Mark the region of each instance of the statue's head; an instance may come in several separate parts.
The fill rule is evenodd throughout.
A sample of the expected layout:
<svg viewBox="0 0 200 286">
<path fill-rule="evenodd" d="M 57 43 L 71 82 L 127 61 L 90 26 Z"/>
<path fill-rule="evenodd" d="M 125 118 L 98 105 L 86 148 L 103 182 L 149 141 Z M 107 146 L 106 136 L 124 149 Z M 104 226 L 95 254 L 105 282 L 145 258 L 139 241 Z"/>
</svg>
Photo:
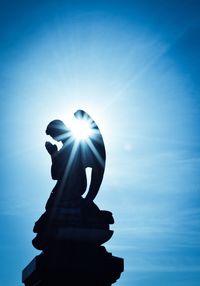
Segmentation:
<svg viewBox="0 0 200 286">
<path fill-rule="evenodd" d="M 46 130 L 46 134 L 51 136 L 54 140 L 59 141 L 64 141 L 68 138 L 69 134 L 69 130 L 64 123 L 60 120 L 52 120 L 48 125 Z"/>
</svg>

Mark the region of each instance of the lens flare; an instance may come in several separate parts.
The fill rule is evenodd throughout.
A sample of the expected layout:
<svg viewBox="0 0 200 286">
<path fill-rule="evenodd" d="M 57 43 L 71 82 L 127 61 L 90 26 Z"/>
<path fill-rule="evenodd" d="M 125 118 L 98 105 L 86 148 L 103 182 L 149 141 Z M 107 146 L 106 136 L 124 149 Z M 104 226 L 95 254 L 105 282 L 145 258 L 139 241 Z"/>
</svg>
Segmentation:
<svg viewBox="0 0 200 286">
<path fill-rule="evenodd" d="M 76 138 L 78 140 L 85 140 L 91 136 L 92 132 L 92 128 L 90 126 L 89 122 L 88 122 L 84 120 L 76 120 L 74 121 L 72 126 L 70 126 L 72 132 L 72 136 Z"/>
</svg>

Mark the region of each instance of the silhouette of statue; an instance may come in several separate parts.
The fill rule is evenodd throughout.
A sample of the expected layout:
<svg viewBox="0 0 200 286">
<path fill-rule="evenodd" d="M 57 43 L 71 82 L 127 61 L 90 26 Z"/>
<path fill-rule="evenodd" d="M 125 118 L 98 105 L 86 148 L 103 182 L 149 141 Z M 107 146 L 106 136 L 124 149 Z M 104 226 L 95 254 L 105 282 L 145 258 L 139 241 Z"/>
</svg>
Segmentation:
<svg viewBox="0 0 200 286">
<path fill-rule="evenodd" d="M 40 255 L 36 256 L 32 262 L 24 269 L 22 281 L 27 286 L 32 286 L 37 285 L 42 286 L 69 285 L 107 286 L 112 284 L 119 278 L 123 268 L 123 259 L 112 256 L 101 244 L 109 240 L 114 232 L 108 227 L 115 222 L 111 212 L 99 209 L 93 201 L 98 193 L 104 175 L 106 156 L 105 147 L 101 133 L 95 121 L 83 110 L 78 110 L 73 114 L 77 119 L 87 123 L 92 130 L 89 138 L 82 140 L 77 140 L 73 135 L 72 131 L 60 120 L 54 120 L 47 125 L 46 134 L 51 136 L 56 142 L 62 142 L 62 146 L 59 150 L 57 146 L 46 141 L 45 146 L 52 159 L 51 173 L 52 179 L 57 181 L 46 204 L 45 211 L 36 223 L 33 230 L 37 234 L 32 242 L 34 247 L 43 251 Z M 86 168 L 92 168 L 90 181 L 88 185 L 86 175 Z M 102 264 L 106 267 L 102 269 Z"/>
<path fill-rule="evenodd" d="M 69 206 L 70 204 L 74 206 L 79 206 L 82 200 L 82 196 L 85 192 L 87 186 L 86 173 L 86 168 L 91 166 L 92 170 L 91 182 L 88 193 L 84 201 L 86 203 L 91 203 L 95 198 L 101 184 L 103 177 L 105 166 L 105 161 L 106 157 L 103 139 L 98 127 L 88 114 L 80 110 L 75 113 L 75 116 L 90 123 L 90 127 L 93 131 L 93 135 L 90 139 L 90 146 L 84 140 L 77 143 L 72 140 L 71 131 L 67 128 L 63 122 L 59 120 L 55 120 L 49 123 L 47 127 L 46 134 L 47 134 L 57 141 L 61 141 L 63 145 L 59 152 L 56 145 L 52 145 L 50 142 L 46 142 L 46 148 L 52 159 L 52 166 L 51 170 L 52 178 L 58 182 L 53 190 L 48 202 L 47 201 L 46 209 L 53 207 L 53 204 L 58 204 L 62 206 Z M 92 145 L 93 149 L 90 149 Z"/>
</svg>

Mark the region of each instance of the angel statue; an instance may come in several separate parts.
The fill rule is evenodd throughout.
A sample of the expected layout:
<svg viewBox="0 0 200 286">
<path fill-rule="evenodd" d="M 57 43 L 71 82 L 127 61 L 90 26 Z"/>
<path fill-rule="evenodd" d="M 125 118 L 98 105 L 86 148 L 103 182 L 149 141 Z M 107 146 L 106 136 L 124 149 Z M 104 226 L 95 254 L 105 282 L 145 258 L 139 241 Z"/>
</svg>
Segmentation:
<svg viewBox="0 0 200 286">
<path fill-rule="evenodd" d="M 111 213 L 106 211 L 100 211 L 93 201 L 98 193 L 104 174 L 106 155 L 104 143 L 100 130 L 94 120 L 83 110 L 77 110 L 74 114 L 75 118 L 81 123 L 86 124 L 90 131 L 87 137 L 77 139 L 72 130 L 65 125 L 61 120 L 54 120 L 47 125 L 46 134 L 51 136 L 55 141 L 63 143 L 59 150 L 57 146 L 49 142 L 44 143 L 46 148 L 51 157 L 52 162 L 51 171 L 52 179 L 57 181 L 46 204 L 46 211 L 35 224 L 34 229 L 37 235 L 32 244 L 38 249 L 43 249 L 44 243 L 49 237 L 53 237 L 52 230 L 55 230 L 55 226 L 65 228 L 65 236 L 67 227 L 67 235 L 74 239 L 74 233 L 70 227 L 88 228 L 109 229 L 109 224 L 114 222 Z M 87 183 L 86 170 L 87 167 L 91 168 L 91 178 L 89 184 Z M 111 237 L 111 230 L 106 235 L 106 240 Z M 86 232 L 84 231 L 83 239 Z M 88 240 L 88 235 L 85 236 Z M 79 133 L 83 131 L 81 129 Z"/>
<path fill-rule="evenodd" d="M 51 144 L 50 142 L 46 142 L 45 146 L 52 159 L 51 175 L 53 180 L 57 180 L 57 182 L 46 205 L 46 209 L 58 206 L 78 206 L 83 200 L 82 196 L 85 192 L 87 187 L 86 168 L 89 167 L 92 169 L 91 175 L 91 179 L 88 191 L 84 200 L 85 204 L 91 203 L 96 196 L 102 181 L 105 167 L 106 154 L 103 139 L 99 129 L 94 120 L 84 111 L 78 109 L 74 115 L 79 120 L 87 122 L 91 131 L 91 136 L 85 140 L 77 140 L 73 135 L 72 131 L 66 127 L 66 126 L 61 120 L 55 120 L 49 123 L 46 130 L 46 134 L 51 136 L 54 140 L 63 142 L 60 150 L 58 150 L 56 145 Z"/>
</svg>

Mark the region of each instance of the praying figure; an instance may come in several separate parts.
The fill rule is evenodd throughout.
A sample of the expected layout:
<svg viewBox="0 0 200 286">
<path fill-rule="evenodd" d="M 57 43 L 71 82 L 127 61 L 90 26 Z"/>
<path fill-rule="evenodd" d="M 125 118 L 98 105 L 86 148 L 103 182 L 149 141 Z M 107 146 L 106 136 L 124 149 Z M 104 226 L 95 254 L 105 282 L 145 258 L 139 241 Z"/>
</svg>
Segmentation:
<svg viewBox="0 0 200 286">
<path fill-rule="evenodd" d="M 86 139 L 78 139 L 74 137 L 72 132 L 61 120 L 54 120 L 47 125 L 46 134 L 51 136 L 54 140 L 62 142 L 62 146 L 60 150 L 58 150 L 56 145 L 51 144 L 50 142 L 46 142 L 45 146 L 52 159 L 51 175 L 53 180 L 57 180 L 57 182 L 46 205 L 47 210 L 53 207 L 78 206 L 82 203 L 87 204 L 92 202 L 96 196 L 102 181 L 105 167 L 105 163 L 106 157 L 105 148 L 102 136 L 98 127 L 92 118 L 84 111 L 79 110 L 74 113 L 76 119 L 86 123 L 91 130 L 91 134 Z M 86 170 L 89 166 L 92 169 L 91 174 L 91 178 L 89 188 L 84 200 L 82 196 L 85 192 L 87 188 Z"/>
<path fill-rule="evenodd" d="M 101 244 L 108 240 L 112 236 L 113 231 L 109 230 L 109 225 L 114 223 L 112 213 L 108 211 L 100 210 L 97 205 L 93 202 L 99 190 L 103 178 L 105 166 L 106 154 L 103 139 L 99 129 L 94 120 L 83 110 L 78 110 L 73 114 L 82 126 L 77 135 L 78 137 L 74 135 L 73 130 L 69 129 L 61 120 L 54 120 L 47 125 L 46 134 L 51 136 L 56 141 L 62 143 L 62 147 L 58 149 L 57 145 L 49 142 L 44 143 L 46 148 L 51 157 L 52 162 L 51 171 L 52 179 L 57 181 L 46 204 L 46 210 L 35 224 L 33 230 L 37 234 L 32 242 L 35 248 L 42 250 L 46 248 L 50 244 L 60 241 L 77 240 Z M 91 168 L 91 174 L 90 183 L 87 182 L 86 171 L 87 167 Z M 89 131 L 87 136 L 79 136 L 85 133 L 83 132 L 86 124 Z"/>
</svg>

